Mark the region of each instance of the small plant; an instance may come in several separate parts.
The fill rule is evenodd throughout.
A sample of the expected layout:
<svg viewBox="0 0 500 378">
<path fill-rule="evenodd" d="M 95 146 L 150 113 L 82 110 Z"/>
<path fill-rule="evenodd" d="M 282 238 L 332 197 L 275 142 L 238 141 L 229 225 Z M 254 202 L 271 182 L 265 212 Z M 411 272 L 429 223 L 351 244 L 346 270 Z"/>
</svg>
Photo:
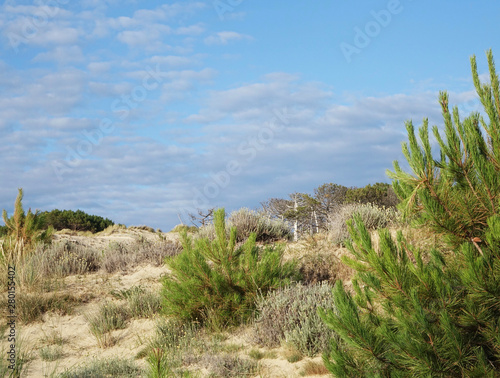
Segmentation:
<svg viewBox="0 0 500 378">
<path fill-rule="evenodd" d="M 152 348 L 148 356 L 147 360 L 149 367 L 149 377 L 154 378 L 166 378 L 173 375 L 173 373 L 168 364 L 168 360 L 165 356 L 165 350 L 161 348 Z"/>
<path fill-rule="evenodd" d="M 285 349 L 283 353 L 283 357 L 289 362 L 291 363 L 295 363 L 301 361 L 304 357 L 302 353 L 292 344 L 287 344 Z"/>
<path fill-rule="evenodd" d="M 230 377 L 253 376 L 258 372 L 258 364 L 252 360 L 242 358 L 232 354 L 224 354 L 210 355 L 208 354 L 204 356 L 206 363 L 209 367 L 211 374 L 212 374 L 218 377 Z"/>
<path fill-rule="evenodd" d="M 124 306 L 117 305 L 112 302 L 108 303 L 102 304 L 96 314 L 86 316 L 86 319 L 89 324 L 90 332 L 96 337 L 99 347 L 106 348 L 114 345 L 115 341 L 111 334 L 111 331 L 125 328 L 128 320 L 130 319 L 130 310 Z"/>
<path fill-rule="evenodd" d="M 258 294 L 265 293 L 282 286 L 299 276 L 295 262 L 282 262 L 283 248 L 269 246 L 259 250 L 255 243 L 255 234 L 251 235 L 243 246 L 236 247 L 236 229 L 232 227 L 230 238 L 226 237 L 224 208 L 214 212 L 214 220 L 217 236 L 216 240 L 198 239 L 194 242 L 183 232 L 183 252 L 167 262 L 173 273 L 165 278 L 163 284 L 163 302 L 166 315 L 173 316 L 186 322 L 198 319 L 208 325 L 213 329 L 222 328 L 228 325 L 236 325 L 252 316 Z"/>
<path fill-rule="evenodd" d="M 175 320 L 171 319 L 166 321 L 162 320 L 158 321 L 157 325 L 155 338 L 149 344 L 147 348 L 143 353 L 146 354 L 150 372 L 154 377 L 171 376 L 183 376 L 182 366 L 198 362 L 202 354 L 210 349 L 204 339 L 199 324 L 193 323 L 181 323 Z"/>
<path fill-rule="evenodd" d="M 264 358 L 265 354 L 259 350 L 257 349 L 252 349 L 249 353 L 249 357 L 250 357 L 256 360 L 260 360 L 260 359 Z"/>
<path fill-rule="evenodd" d="M 139 286 L 133 286 L 129 289 L 120 291 L 119 292 L 115 291 L 110 293 L 119 299 L 125 299 L 128 301 L 130 308 L 132 317 L 148 318 L 160 312 L 161 306 L 161 298 L 160 294 L 152 291 L 147 291 Z"/>
<path fill-rule="evenodd" d="M 319 375 L 326 375 L 330 373 L 328 369 L 322 363 L 318 363 L 313 361 L 308 361 L 304 366 L 302 371 L 301 374 L 302 376 Z"/>
<path fill-rule="evenodd" d="M 334 306 L 331 296 L 332 286 L 324 283 L 307 286 L 300 284 L 280 289 L 260 298 L 257 304 L 258 316 L 253 326 L 254 340 L 261 345 L 269 347 L 276 347 L 283 343 L 287 343 L 301 353 L 310 356 L 314 356 L 328 349 L 330 340 L 335 335 L 323 322 L 316 311 L 321 307 L 326 307 L 333 310 Z"/>
<path fill-rule="evenodd" d="M 78 367 L 66 370 L 63 374 L 60 375 L 60 378 L 71 378 L 94 377 L 109 377 L 132 378 L 143 377 L 145 372 L 132 361 L 126 359 L 116 358 L 111 359 L 86 361 L 83 366 Z"/>
<path fill-rule="evenodd" d="M 50 332 L 46 334 L 44 332 L 44 337 L 40 340 L 44 343 L 48 345 L 53 345 L 62 346 L 66 341 L 66 340 L 62 335 L 61 331 L 51 330 Z"/>
<path fill-rule="evenodd" d="M 44 361 L 53 361 L 57 360 L 61 358 L 63 354 L 63 349 L 59 346 L 45 346 L 41 348 L 40 347 L 39 352 L 40 358 Z"/>
</svg>

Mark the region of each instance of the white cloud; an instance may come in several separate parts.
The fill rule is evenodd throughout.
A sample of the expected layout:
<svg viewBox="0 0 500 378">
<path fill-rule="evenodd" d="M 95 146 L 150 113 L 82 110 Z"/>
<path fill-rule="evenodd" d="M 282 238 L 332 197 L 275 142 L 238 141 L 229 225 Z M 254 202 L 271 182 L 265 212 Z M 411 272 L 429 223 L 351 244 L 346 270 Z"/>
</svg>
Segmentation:
<svg viewBox="0 0 500 378">
<path fill-rule="evenodd" d="M 85 61 L 84 60 L 83 52 L 79 46 L 58 46 L 48 52 L 40 53 L 33 58 L 33 62 L 37 62 L 52 61 L 59 64 L 77 63 Z"/>
<path fill-rule="evenodd" d="M 214 34 L 205 38 L 205 44 L 210 45 L 225 45 L 231 42 L 235 41 L 248 40 L 254 39 L 250 36 L 242 34 L 232 31 L 223 31 Z"/>
</svg>

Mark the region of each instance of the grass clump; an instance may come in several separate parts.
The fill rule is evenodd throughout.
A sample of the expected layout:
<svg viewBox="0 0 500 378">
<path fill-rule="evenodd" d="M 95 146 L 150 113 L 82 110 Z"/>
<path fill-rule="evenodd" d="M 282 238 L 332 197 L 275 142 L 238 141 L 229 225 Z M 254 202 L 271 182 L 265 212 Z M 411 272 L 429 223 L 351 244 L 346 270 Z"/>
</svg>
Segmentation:
<svg viewBox="0 0 500 378">
<path fill-rule="evenodd" d="M 145 371 L 136 365 L 135 362 L 127 359 L 114 358 L 110 359 L 95 360 L 88 362 L 86 362 L 84 366 L 80 366 L 66 371 L 60 375 L 60 378 L 85 378 L 106 377 L 135 378 L 145 376 Z"/>
<path fill-rule="evenodd" d="M 319 375 L 326 375 L 330 373 L 328 369 L 322 363 L 318 363 L 313 361 L 308 361 L 304 366 L 302 371 L 301 374 L 302 376 Z"/>
<path fill-rule="evenodd" d="M 161 306 L 161 295 L 153 291 L 146 290 L 140 286 L 133 286 L 127 290 L 113 291 L 110 293 L 118 299 L 124 299 L 128 301 L 132 317 L 143 318 L 149 318 L 160 312 Z"/>
<path fill-rule="evenodd" d="M 214 219 L 217 236 L 215 240 L 197 239 L 194 244 L 185 232 L 182 236 L 183 252 L 167 262 L 173 273 L 163 280 L 163 302 L 166 315 L 173 316 L 183 321 L 199 320 L 212 329 L 222 329 L 229 325 L 236 325 L 250 318 L 253 314 L 258 293 L 265 293 L 285 285 L 299 276 L 295 261 L 283 262 L 283 248 L 279 246 L 256 247 L 255 237 L 253 233 L 242 246 L 236 247 L 236 238 L 237 230 L 233 227 L 229 238 L 226 237 L 224 208 L 214 212 Z"/>
<path fill-rule="evenodd" d="M 55 361 L 59 359 L 63 356 L 63 351 L 61 346 L 45 346 L 41 348 L 40 347 L 39 352 L 40 358 L 44 361 Z"/>
<path fill-rule="evenodd" d="M 25 346 L 26 342 L 24 338 L 16 339 L 16 356 L 14 364 L 14 369 L 9 368 L 12 362 L 8 360 L 9 356 L 10 346 L 1 346 L 0 351 L 2 358 L 0 358 L 0 377 L 21 377 L 25 376 L 28 369 L 29 365 L 33 359 L 33 351 L 26 348 Z"/>
<path fill-rule="evenodd" d="M 44 313 L 53 312 L 62 315 L 66 315 L 71 314 L 75 306 L 83 302 L 85 300 L 70 294 L 52 293 L 38 293 L 34 294 L 22 293 L 18 293 L 16 296 L 16 312 L 17 320 L 25 324 L 41 320 Z M 7 307 L 7 299 L 5 298 L 0 301 L 0 307 L 6 311 Z"/>
<path fill-rule="evenodd" d="M 111 331 L 126 328 L 127 323 L 131 316 L 130 311 L 126 306 L 120 305 L 111 302 L 109 303 L 105 303 L 100 306 L 97 312 L 91 315 L 87 315 L 86 319 L 89 324 L 90 331 L 95 337 L 100 348 L 106 348 L 114 345 L 115 341 L 111 334 Z"/>
<path fill-rule="evenodd" d="M 157 325 L 155 338 L 150 342 L 146 351 L 141 353 L 146 353 L 149 370 L 150 377 L 171 377 L 186 376 L 183 366 L 199 362 L 203 353 L 209 349 L 199 324 L 193 323 L 182 323 L 176 320 L 171 319 L 158 321 Z"/>
<path fill-rule="evenodd" d="M 333 310 L 334 306 L 331 296 L 332 286 L 326 283 L 307 286 L 300 284 L 293 285 L 270 293 L 266 296 L 260 298 L 257 304 L 258 315 L 253 327 L 254 341 L 263 346 L 276 347 L 283 343 L 287 343 L 300 352 L 308 356 L 314 356 L 328 349 L 330 341 L 334 334 L 324 323 L 317 313 L 318 308 L 326 307 Z"/>
</svg>

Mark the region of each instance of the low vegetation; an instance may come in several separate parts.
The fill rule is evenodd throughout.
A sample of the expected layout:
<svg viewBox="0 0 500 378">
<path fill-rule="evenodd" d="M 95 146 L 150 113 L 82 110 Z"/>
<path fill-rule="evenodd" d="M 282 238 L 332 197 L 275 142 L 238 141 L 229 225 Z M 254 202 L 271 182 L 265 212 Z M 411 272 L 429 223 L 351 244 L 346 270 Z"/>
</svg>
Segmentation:
<svg viewBox="0 0 500 378">
<path fill-rule="evenodd" d="M 173 231 L 180 234 L 182 245 L 166 239 L 174 236 L 143 226 L 127 228 L 135 241 L 92 248 L 78 244 L 85 232 L 100 232 L 96 238 L 124 232 L 127 227 L 77 211 L 25 212 L 22 205 L 23 192 L 20 188 L 13 216 L 3 213 L 6 226 L 0 228 L 1 243 L 0 272 L 2 321 L 7 317 L 7 265 L 16 264 L 16 313 L 19 324 L 32 326 L 47 320 L 49 314 L 67 315 L 96 297 L 73 289 L 89 277 L 102 294 L 96 309 L 82 311 L 99 352 L 117 345 L 129 324 L 156 324 L 153 338 L 138 334 L 137 361 L 119 358 L 91 359 L 60 372 L 62 377 L 195 377 L 202 376 L 234 377 L 264 375 L 266 359 L 278 359 L 305 376 L 328 374 L 343 377 L 385 376 L 495 377 L 500 369 L 500 101 L 500 87 L 491 52 L 487 52 L 491 83 L 480 84 L 475 58 L 471 59 L 474 82 L 489 122 L 476 112 L 462 120 L 457 109 L 449 110 L 447 93 L 440 94 L 446 136 L 433 129 L 439 148 L 439 160 L 432 155 L 427 120 L 419 130 L 418 142 L 412 122 L 407 123 L 409 143 L 402 148 L 413 174 L 407 173 L 395 161 L 392 188 L 382 183 L 352 189 L 336 184 L 323 184 L 311 195 L 296 192 L 287 199 L 272 199 L 264 203 L 262 213 L 241 208 L 226 219 L 224 209 L 201 211 L 202 227 L 177 226 Z M 18 341 L 15 376 L 27 375 L 27 366 L 34 360 L 56 365 L 67 357 L 69 339 L 55 330 L 38 339 L 36 345 L 27 349 L 25 340 Z M 145 263 L 148 270 L 167 272 L 156 268 L 164 265 L 170 269 L 159 281 L 133 286 L 125 274 Z M 55 243 L 51 226 L 68 228 L 73 237 L 59 231 Z M 120 284 L 112 290 L 102 289 L 113 275 Z M 4 357 L 0 361 L 0 376 L 9 374 Z M 291 229 L 300 240 L 290 243 Z M 0 329 L 4 337 L 7 327 L 4 320 Z M 323 363 L 313 359 L 322 353 Z"/>
<path fill-rule="evenodd" d="M 332 286 L 326 283 L 307 286 L 298 284 L 277 290 L 258 300 L 257 307 L 258 316 L 253 327 L 254 341 L 263 346 L 270 347 L 276 347 L 287 343 L 303 355 L 314 356 L 327 350 L 329 346 L 330 340 L 334 336 L 334 332 L 330 330 L 318 315 L 318 308 L 335 309 L 331 295 Z"/>
</svg>

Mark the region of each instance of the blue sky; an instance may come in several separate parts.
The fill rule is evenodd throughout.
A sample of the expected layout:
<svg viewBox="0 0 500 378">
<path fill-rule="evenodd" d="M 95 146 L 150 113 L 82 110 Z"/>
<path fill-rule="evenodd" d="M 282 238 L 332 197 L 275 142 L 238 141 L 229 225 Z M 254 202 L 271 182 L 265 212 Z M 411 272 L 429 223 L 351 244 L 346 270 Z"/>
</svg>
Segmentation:
<svg viewBox="0 0 500 378">
<path fill-rule="evenodd" d="M 500 3 L 490 2 L 410 0 L 368 1 L 275 1 L 251 0 L 189 1 L 34 0 L 30 1 L 4 1 L 0 13 L 0 207 L 11 213 L 18 186 L 25 189 L 25 206 L 40 209 L 79 209 L 129 225 L 145 224 L 168 230 L 197 208 L 224 207 L 229 211 L 242 207 L 257 208 L 260 202 L 272 197 L 285 197 L 294 192 L 310 192 L 327 181 L 354 187 L 389 180 L 385 172 L 395 160 L 402 161 L 401 142 L 406 140 L 404 122 L 411 119 L 418 126 L 424 117 L 441 127 L 440 109 L 437 100 L 439 90 L 448 90 L 451 102 L 463 113 L 478 110 L 470 73 L 470 55 L 477 55 L 480 74 L 487 78 L 486 49 L 500 55 L 498 18 Z"/>
</svg>

